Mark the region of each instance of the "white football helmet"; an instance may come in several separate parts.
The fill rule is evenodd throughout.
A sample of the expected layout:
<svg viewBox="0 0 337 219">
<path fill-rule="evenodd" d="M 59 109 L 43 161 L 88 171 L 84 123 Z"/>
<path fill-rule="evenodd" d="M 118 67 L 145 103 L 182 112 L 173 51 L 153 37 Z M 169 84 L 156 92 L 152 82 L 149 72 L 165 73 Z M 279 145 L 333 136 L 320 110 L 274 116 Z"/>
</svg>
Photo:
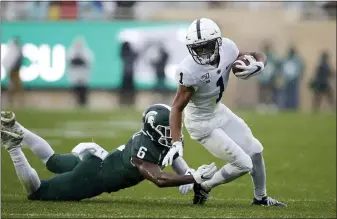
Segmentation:
<svg viewBox="0 0 337 219">
<path fill-rule="evenodd" d="M 201 18 L 192 22 L 192 23 L 188 28 L 186 38 L 186 45 L 189 51 L 196 63 L 203 65 L 209 64 L 216 59 L 219 54 L 219 48 L 222 43 L 222 38 L 220 29 L 217 24 L 213 21 L 209 19 L 205 18 Z"/>
</svg>

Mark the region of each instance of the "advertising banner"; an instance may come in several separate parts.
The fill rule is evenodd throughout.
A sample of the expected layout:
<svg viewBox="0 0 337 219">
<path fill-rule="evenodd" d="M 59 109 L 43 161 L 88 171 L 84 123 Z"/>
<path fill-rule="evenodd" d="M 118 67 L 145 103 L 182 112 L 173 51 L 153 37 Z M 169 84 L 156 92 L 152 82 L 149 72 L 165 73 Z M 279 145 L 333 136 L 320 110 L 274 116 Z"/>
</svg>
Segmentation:
<svg viewBox="0 0 337 219">
<path fill-rule="evenodd" d="M 1 86 L 7 87 L 8 81 L 8 73 L 4 67 L 2 61 L 8 51 L 8 41 L 14 37 L 20 37 L 24 59 L 24 63 L 20 70 L 20 75 L 25 87 L 36 88 L 69 88 L 70 86 L 67 74 L 68 64 L 66 59 L 68 50 L 76 37 L 80 37 L 84 38 L 86 44 L 92 52 L 94 60 L 90 74 L 89 85 L 91 88 L 108 89 L 117 89 L 121 86 L 123 70 L 123 64 L 120 56 L 121 42 L 127 40 L 138 54 L 136 62 L 134 66 L 134 83 L 138 89 L 150 89 L 157 85 L 157 79 L 154 67 L 150 64 L 158 57 L 158 50 L 157 45 L 164 45 L 169 58 L 165 70 L 165 85 L 171 89 L 175 89 L 176 85 L 173 79 L 176 65 L 188 54 L 184 41 L 187 24 L 182 22 L 173 22 L 169 23 L 165 22 L 147 22 L 131 21 L 97 22 L 64 21 L 60 22 L 1 22 Z"/>
</svg>

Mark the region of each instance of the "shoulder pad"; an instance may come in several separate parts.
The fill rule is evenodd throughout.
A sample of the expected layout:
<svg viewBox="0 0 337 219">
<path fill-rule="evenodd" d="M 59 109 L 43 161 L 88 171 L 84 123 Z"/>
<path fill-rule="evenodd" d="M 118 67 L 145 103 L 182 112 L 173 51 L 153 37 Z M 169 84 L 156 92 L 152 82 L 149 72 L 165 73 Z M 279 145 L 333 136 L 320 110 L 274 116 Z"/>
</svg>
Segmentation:
<svg viewBox="0 0 337 219">
<path fill-rule="evenodd" d="M 235 53 L 233 54 L 237 56 L 239 54 L 239 50 L 237 46 L 233 41 L 228 38 L 222 38 L 222 46 L 224 49 L 224 51 L 231 51 L 231 53 Z"/>
</svg>

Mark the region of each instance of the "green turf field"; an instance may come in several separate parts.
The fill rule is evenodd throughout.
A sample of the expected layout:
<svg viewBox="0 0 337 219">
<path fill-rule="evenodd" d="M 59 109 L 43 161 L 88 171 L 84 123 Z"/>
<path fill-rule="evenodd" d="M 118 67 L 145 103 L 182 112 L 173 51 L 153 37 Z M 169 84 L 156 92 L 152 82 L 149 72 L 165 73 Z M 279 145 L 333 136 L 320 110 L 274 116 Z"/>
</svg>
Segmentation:
<svg viewBox="0 0 337 219">
<path fill-rule="evenodd" d="M 134 187 L 115 193 L 102 195 L 96 198 L 79 202 L 45 202 L 27 201 L 22 187 L 16 176 L 12 163 L 6 151 L 2 148 L 1 153 L 2 192 L 1 207 L 2 217 L 22 218 L 27 217 L 39 217 L 48 218 L 59 217 L 66 218 L 149 217 L 183 217 L 254 218 L 262 217 L 266 218 L 325 217 L 336 218 L 336 115 L 315 115 L 285 114 L 264 116 L 251 113 L 238 113 L 250 126 L 256 136 L 264 146 L 264 155 L 267 168 L 267 186 L 269 195 L 288 204 L 288 208 L 251 207 L 250 203 L 253 196 L 251 179 L 248 174 L 229 184 L 220 186 L 211 191 L 212 196 L 205 206 L 200 207 L 191 205 L 192 192 L 186 196 L 181 196 L 176 188 L 158 188 L 149 182 L 144 182 Z M 128 110 L 120 112 L 61 111 L 57 112 L 35 111 L 15 111 L 18 119 L 23 125 L 45 138 L 52 146 L 56 152 L 67 153 L 78 143 L 82 141 L 94 141 L 109 150 L 125 143 L 129 136 L 140 128 L 141 113 Z M 215 161 L 219 169 L 224 163 L 213 157 L 201 146 L 191 140 L 185 132 L 186 147 L 183 155 L 188 163 L 195 168 L 203 164 Z M 53 175 L 46 170 L 42 164 L 28 149 L 23 149 L 30 162 L 42 178 L 47 178 Z"/>
</svg>

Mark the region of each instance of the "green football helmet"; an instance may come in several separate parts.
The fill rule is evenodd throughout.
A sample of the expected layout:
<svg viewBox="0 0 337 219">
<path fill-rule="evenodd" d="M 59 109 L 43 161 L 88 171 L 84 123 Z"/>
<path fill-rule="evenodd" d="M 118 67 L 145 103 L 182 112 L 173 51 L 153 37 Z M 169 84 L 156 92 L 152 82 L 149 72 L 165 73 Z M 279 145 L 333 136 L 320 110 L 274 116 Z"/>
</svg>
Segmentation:
<svg viewBox="0 0 337 219">
<path fill-rule="evenodd" d="M 157 144 L 168 147 L 172 147 L 172 140 L 169 121 L 170 117 L 171 107 L 167 105 L 163 104 L 155 104 L 153 105 L 152 105 L 143 112 L 142 117 L 143 125 L 143 129 L 142 129 L 145 134 L 151 138 L 151 140 Z M 181 140 L 183 143 L 183 136 L 181 132 Z"/>
</svg>

